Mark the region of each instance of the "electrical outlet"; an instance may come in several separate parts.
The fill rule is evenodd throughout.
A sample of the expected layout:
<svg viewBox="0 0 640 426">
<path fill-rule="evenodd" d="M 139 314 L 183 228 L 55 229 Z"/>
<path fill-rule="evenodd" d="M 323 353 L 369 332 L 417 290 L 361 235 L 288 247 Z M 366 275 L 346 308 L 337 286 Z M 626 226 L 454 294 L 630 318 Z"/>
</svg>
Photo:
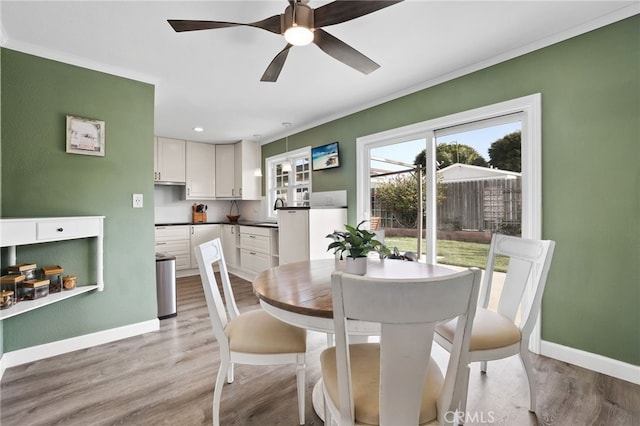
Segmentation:
<svg viewBox="0 0 640 426">
<path fill-rule="evenodd" d="M 134 194 L 136 193 L 132 194 L 132 204 L 133 208 L 143 208 L 143 194 Z"/>
</svg>

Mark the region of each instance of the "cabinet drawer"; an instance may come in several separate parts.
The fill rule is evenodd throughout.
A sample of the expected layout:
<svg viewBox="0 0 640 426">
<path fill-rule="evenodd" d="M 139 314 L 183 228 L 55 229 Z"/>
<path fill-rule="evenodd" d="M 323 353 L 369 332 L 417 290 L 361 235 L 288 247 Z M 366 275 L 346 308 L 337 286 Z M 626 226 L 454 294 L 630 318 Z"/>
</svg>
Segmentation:
<svg viewBox="0 0 640 426">
<path fill-rule="evenodd" d="M 241 248 L 249 250 L 256 251 L 264 253 L 269 253 L 270 239 L 271 238 L 260 235 L 248 234 L 240 234 L 240 240 Z"/>
<path fill-rule="evenodd" d="M 189 226 L 159 226 L 155 228 L 155 241 L 181 240 L 189 240 L 190 236 Z"/>
<path fill-rule="evenodd" d="M 190 251 L 189 240 L 179 240 L 173 241 L 156 241 L 155 246 L 155 252 L 160 253 L 176 256 L 181 255 L 189 255 Z"/>
<path fill-rule="evenodd" d="M 36 223 L 27 221 L 9 221 L 0 223 L 0 242 L 2 247 L 15 245 L 30 244 L 36 240 Z"/>
<path fill-rule="evenodd" d="M 62 219 L 57 221 L 41 221 L 37 222 L 36 231 L 36 240 L 66 239 L 79 238 L 97 235 L 100 233 L 100 224 L 98 220 L 93 219 L 67 220 Z"/>
<path fill-rule="evenodd" d="M 190 256 L 189 256 L 185 254 L 181 255 L 176 255 L 176 264 L 175 266 L 176 270 L 181 270 L 190 269 Z"/>
<path fill-rule="evenodd" d="M 249 270 L 258 273 L 263 271 L 269 268 L 270 264 L 269 259 L 269 255 L 245 249 L 241 249 L 241 268 Z"/>
<path fill-rule="evenodd" d="M 258 235 L 262 236 L 269 237 L 270 233 L 270 229 L 268 228 L 252 226 L 246 226 L 240 225 L 240 234 L 247 234 Z"/>
</svg>

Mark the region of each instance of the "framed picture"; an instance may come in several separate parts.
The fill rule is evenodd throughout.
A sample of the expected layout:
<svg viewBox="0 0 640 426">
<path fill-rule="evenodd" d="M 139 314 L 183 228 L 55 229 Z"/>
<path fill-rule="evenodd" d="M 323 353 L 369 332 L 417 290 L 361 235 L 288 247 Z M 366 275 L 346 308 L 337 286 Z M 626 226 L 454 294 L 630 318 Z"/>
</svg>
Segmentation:
<svg viewBox="0 0 640 426">
<path fill-rule="evenodd" d="M 100 156 L 105 156 L 105 122 L 96 120 L 66 115 L 66 153 Z"/>
<path fill-rule="evenodd" d="M 313 148 L 312 149 L 312 170 L 314 171 L 328 169 L 338 167 L 340 166 L 339 155 L 338 142 L 335 142 Z"/>
</svg>

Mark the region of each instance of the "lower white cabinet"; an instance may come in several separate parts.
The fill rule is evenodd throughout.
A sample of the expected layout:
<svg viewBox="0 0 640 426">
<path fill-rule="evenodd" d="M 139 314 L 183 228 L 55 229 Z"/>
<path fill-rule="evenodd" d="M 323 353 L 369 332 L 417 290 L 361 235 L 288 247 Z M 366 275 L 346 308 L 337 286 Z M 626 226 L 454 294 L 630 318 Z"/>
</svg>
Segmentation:
<svg viewBox="0 0 640 426">
<path fill-rule="evenodd" d="M 226 265 L 231 268 L 237 268 L 239 265 L 239 226 L 231 224 L 222 224 L 222 238 L 221 236 L 223 253 L 225 258 Z"/>
<path fill-rule="evenodd" d="M 190 225 L 181 225 L 179 226 L 155 226 L 155 249 L 156 253 L 162 253 L 176 257 L 176 270 L 189 269 L 191 264 L 190 239 Z"/>
<path fill-rule="evenodd" d="M 190 240 L 191 268 L 198 268 L 197 260 L 194 254 L 195 247 L 208 241 L 221 237 L 221 225 L 217 224 L 213 224 L 209 225 L 190 225 Z"/>
<path fill-rule="evenodd" d="M 241 268 L 251 273 L 259 273 L 271 267 L 278 265 L 278 244 L 277 229 L 247 226 L 240 225 L 240 258 Z"/>
</svg>

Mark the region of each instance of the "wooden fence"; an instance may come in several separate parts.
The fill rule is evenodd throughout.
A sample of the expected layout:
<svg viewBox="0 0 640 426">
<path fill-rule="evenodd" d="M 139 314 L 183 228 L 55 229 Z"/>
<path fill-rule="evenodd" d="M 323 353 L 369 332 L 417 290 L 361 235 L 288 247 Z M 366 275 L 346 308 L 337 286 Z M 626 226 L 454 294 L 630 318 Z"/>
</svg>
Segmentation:
<svg viewBox="0 0 640 426">
<path fill-rule="evenodd" d="M 483 180 L 458 182 L 443 184 L 445 195 L 444 200 L 437 205 L 438 231 L 464 231 L 499 232 L 514 235 L 520 235 L 522 202 L 521 189 L 521 177 L 509 179 L 487 179 Z M 399 223 L 391 211 L 375 199 L 375 194 L 372 190 L 372 215 L 380 217 L 380 228 L 402 228 L 407 226 Z"/>
</svg>

